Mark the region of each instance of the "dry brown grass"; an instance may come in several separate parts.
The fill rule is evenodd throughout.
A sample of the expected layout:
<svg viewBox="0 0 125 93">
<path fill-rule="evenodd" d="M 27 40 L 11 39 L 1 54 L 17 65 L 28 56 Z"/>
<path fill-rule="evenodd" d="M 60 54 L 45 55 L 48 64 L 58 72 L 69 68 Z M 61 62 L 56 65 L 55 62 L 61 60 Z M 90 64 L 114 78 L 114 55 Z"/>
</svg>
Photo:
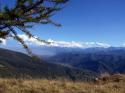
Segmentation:
<svg viewBox="0 0 125 93">
<path fill-rule="evenodd" d="M 106 82 L 99 82 L 91 83 L 79 82 L 75 82 L 64 80 L 66 81 L 58 80 L 48 80 L 44 79 L 40 80 L 41 79 L 33 80 L 29 79 L 31 80 L 21 79 L 2 79 L 1 77 L 0 82 L 0 93 L 125 93 L 125 80 L 123 80 L 119 82 L 112 82 L 114 81 Z"/>
</svg>

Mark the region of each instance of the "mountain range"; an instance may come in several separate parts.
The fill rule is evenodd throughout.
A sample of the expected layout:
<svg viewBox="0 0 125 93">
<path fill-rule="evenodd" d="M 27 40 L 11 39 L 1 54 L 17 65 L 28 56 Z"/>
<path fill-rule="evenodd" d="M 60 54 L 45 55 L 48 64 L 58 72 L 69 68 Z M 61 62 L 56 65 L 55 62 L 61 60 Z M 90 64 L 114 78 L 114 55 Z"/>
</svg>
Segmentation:
<svg viewBox="0 0 125 93">
<path fill-rule="evenodd" d="M 34 61 L 33 62 L 32 57 L 28 56 L 24 50 L 24 49 L 17 47 L 11 47 L 7 48 L 12 50 L 11 51 L 6 49 L 0 49 L 0 65 L 1 69 L 4 67 L 8 68 L 7 69 L 1 70 L 1 75 L 2 77 L 6 76 L 5 71 L 8 76 L 14 75 L 14 74 L 18 77 L 21 75 L 27 75 L 35 77 L 54 78 L 61 77 L 65 77 L 70 79 L 79 80 L 85 79 L 86 77 L 91 78 L 91 77 L 95 77 L 104 73 L 114 74 L 115 73 L 125 73 L 125 48 L 123 47 L 111 47 L 110 45 L 101 43 L 93 43 L 95 42 L 80 44 L 82 43 L 73 42 L 69 42 L 48 40 L 52 44 L 48 45 L 37 42 L 36 46 L 31 44 L 35 41 L 34 40 L 30 40 L 26 43 L 30 43 L 32 46 L 30 47 L 33 53 L 40 57 L 42 59 L 39 61 Z"/>
<path fill-rule="evenodd" d="M 64 52 L 59 52 L 55 55 L 53 56 L 43 57 L 47 62 L 54 63 L 63 64 L 73 67 L 80 69 L 84 69 L 88 70 L 93 71 L 99 74 L 107 73 L 111 74 L 118 73 L 125 73 L 125 48 L 121 47 L 116 47 L 102 48 L 96 47 L 94 48 L 81 49 L 77 50 L 77 49 L 72 51 Z"/>
<path fill-rule="evenodd" d="M 77 80 L 93 80 L 96 75 L 97 77 L 96 73 L 94 73 L 91 71 L 80 69 L 73 67 L 62 65 L 61 64 L 49 63 L 46 62 L 41 59 L 37 59 L 29 56 L 25 54 L 19 52 L 15 52 L 10 50 L 4 49 L 0 49 L 0 77 L 8 78 L 10 77 L 23 78 L 21 77 L 25 78 L 28 77 L 35 78 L 39 78 L 56 79 L 62 79 L 60 78 L 64 79 Z"/>
</svg>

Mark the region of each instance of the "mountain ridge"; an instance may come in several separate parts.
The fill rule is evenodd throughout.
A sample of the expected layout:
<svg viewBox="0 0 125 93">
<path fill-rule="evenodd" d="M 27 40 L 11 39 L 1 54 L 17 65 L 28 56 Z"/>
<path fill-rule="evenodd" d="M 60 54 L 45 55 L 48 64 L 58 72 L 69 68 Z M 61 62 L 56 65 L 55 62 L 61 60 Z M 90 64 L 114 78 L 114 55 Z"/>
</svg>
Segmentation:
<svg viewBox="0 0 125 93">
<path fill-rule="evenodd" d="M 45 58 L 47 62 L 56 63 L 64 64 L 78 68 L 90 70 L 100 74 L 107 73 L 113 74 L 116 73 L 125 73 L 125 48 L 117 47 L 118 48 L 112 47 L 108 48 L 90 48 L 83 50 L 79 51 L 67 52 L 58 53 L 57 55 L 46 58 Z"/>
<path fill-rule="evenodd" d="M 64 78 L 66 79 L 77 80 L 81 81 L 79 80 L 93 80 L 96 75 L 96 72 L 95 74 L 87 70 L 83 70 L 62 65 L 51 63 L 47 63 L 44 61 L 43 60 L 39 62 L 34 62 L 31 57 L 25 54 L 4 49 L 0 49 L 0 77 L 17 77 L 15 78 L 25 77 L 29 76 L 33 78 L 41 78 L 56 79 L 60 78 L 64 79 Z"/>
</svg>

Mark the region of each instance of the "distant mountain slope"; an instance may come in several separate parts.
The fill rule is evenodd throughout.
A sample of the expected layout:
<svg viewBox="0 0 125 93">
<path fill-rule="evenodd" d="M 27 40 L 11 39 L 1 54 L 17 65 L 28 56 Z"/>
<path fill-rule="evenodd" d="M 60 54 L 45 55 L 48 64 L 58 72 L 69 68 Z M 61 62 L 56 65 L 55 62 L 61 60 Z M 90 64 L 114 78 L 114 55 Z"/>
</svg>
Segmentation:
<svg viewBox="0 0 125 93">
<path fill-rule="evenodd" d="M 32 58 L 22 53 L 12 51 L 3 49 L 0 49 L 0 77 L 21 77 L 30 76 L 34 78 L 47 78 L 51 79 L 60 78 L 65 78 L 75 80 L 88 80 L 93 79 L 96 75 L 96 74 L 86 70 L 81 70 L 76 68 L 60 65 L 49 63 L 43 62 L 45 61 L 37 62 L 33 62 Z"/>
<path fill-rule="evenodd" d="M 64 53 L 60 53 L 55 56 L 47 58 L 45 58 L 47 62 L 55 63 L 64 64 L 74 67 L 78 68 L 79 69 L 85 69 L 93 71 L 100 74 L 103 73 L 107 72 L 110 73 L 125 73 L 125 48 L 115 48 L 111 47 L 109 48 L 89 48 L 84 50 Z"/>
</svg>

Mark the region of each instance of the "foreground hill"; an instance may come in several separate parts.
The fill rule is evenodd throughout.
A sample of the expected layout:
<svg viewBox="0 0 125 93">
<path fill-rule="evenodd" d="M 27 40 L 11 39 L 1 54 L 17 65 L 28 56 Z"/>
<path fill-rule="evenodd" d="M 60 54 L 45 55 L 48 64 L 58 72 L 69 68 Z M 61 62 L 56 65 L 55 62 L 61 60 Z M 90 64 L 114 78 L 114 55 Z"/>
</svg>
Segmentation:
<svg viewBox="0 0 125 93">
<path fill-rule="evenodd" d="M 49 63 L 47 63 L 41 60 L 36 62 L 37 61 L 33 61 L 31 57 L 22 53 L 12 51 L 3 49 L 0 49 L 0 77 L 17 77 L 19 78 L 24 77 L 41 78 L 46 78 L 51 79 L 62 78 L 74 80 L 90 80 L 92 79 L 97 75 L 89 71 L 81 70 L 76 68 L 60 65 Z"/>
<path fill-rule="evenodd" d="M 113 81 L 112 80 L 113 77 L 111 77 L 111 81 L 107 81 L 93 82 L 84 83 L 86 82 L 74 82 L 65 80 L 65 81 L 58 80 L 54 80 L 38 79 L 34 79 L 36 80 L 30 79 L 31 80 L 23 79 L 0 79 L 0 93 L 125 93 L 125 76 L 121 76 L 120 78 L 121 78 L 119 82 Z"/>
</svg>

